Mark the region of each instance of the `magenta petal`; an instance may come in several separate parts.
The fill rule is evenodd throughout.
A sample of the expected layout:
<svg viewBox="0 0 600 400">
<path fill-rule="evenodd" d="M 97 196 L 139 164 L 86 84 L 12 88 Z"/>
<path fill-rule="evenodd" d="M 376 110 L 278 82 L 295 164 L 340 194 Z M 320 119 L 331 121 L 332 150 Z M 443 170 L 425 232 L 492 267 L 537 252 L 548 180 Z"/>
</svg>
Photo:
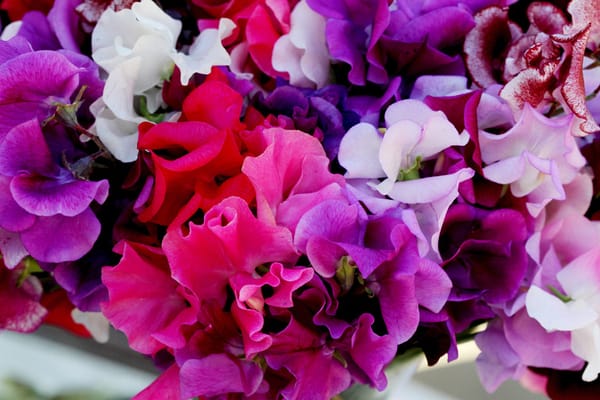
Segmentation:
<svg viewBox="0 0 600 400">
<path fill-rule="evenodd" d="M 268 273 L 259 280 L 248 274 L 239 274 L 233 276 L 230 280 L 230 285 L 234 292 L 235 298 L 235 302 L 232 306 L 231 312 L 237 323 L 241 332 L 243 338 L 246 357 L 251 358 L 270 347 L 272 341 L 270 336 L 262 332 L 264 324 L 263 312 L 264 302 L 262 292 L 262 288 L 266 285 L 273 287 L 278 285 L 279 281 L 276 277 Z"/>
<path fill-rule="evenodd" d="M 33 10 L 28 12 L 23 16 L 22 23 L 18 31 L 18 36 L 26 39 L 34 50 L 55 50 L 61 48 L 54 33 L 51 28 L 45 15 L 41 11 Z"/>
<path fill-rule="evenodd" d="M 180 371 L 181 389 L 182 398 L 188 399 L 197 396 L 205 396 L 209 397 L 223 395 L 231 393 L 242 393 L 246 396 L 250 396 L 258 390 L 263 378 L 263 374 L 262 370 L 258 364 L 251 361 L 233 359 L 229 356 L 224 354 L 212 354 L 200 359 L 192 359 L 185 362 L 182 366 Z"/>
<path fill-rule="evenodd" d="M 425 307 L 434 312 L 439 312 L 447 301 L 450 291 L 452 287 L 452 283 L 449 277 L 439 265 L 426 259 L 420 260 L 420 266 L 415 276 L 415 295 L 420 305 Z"/>
<path fill-rule="evenodd" d="M 48 22 L 54 31 L 62 48 L 76 52 L 80 51 L 78 41 L 83 35 L 80 25 L 81 23 L 80 16 L 76 10 L 76 7 L 83 1 L 79 0 L 56 0 L 53 7 L 48 14 Z"/>
<path fill-rule="evenodd" d="M 16 283 L 21 272 L 6 270 L 0 263 L 0 305 L 0 329 L 6 329 L 21 332 L 30 332 L 36 329 L 40 326 L 47 311 L 39 302 L 42 291 L 41 285 L 37 279 L 32 277 L 26 280 L 21 286 Z"/>
<path fill-rule="evenodd" d="M 310 281 L 314 275 L 314 271 L 310 268 L 284 268 L 282 264 L 278 263 L 274 263 L 271 267 L 270 273 L 279 278 L 279 284 L 274 290 L 273 295 L 267 298 L 265 302 L 272 306 L 285 308 L 289 308 L 293 306 L 292 293 Z"/>
<path fill-rule="evenodd" d="M 257 219 L 252 213 L 247 203 L 239 197 L 229 197 L 206 212 L 204 225 L 220 239 L 227 254 L 238 270 L 250 271 L 265 262 L 274 261 L 294 261 L 297 257 L 296 250 L 292 243 L 291 233 L 284 227 L 267 224 Z"/>
<path fill-rule="evenodd" d="M 365 43 L 367 39 L 367 34 L 363 29 L 347 21 L 341 20 L 329 20 L 326 27 L 326 34 L 332 58 L 342 61 L 350 66 L 350 70 L 348 74 L 348 78 L 351 83 L 355 85 L 364 85 L 366 76 L 364 59 L 363 61 L 363 55 L 366 51 Z"/>
<path fill-rule="evenodd" d="M 391 336 L 387 335 L 383 336 L 376 335 L 372 330 L 372 326 L 374 322 L 373 316 L 369 314 L 363 314 L 359 317 L 357 329 L 352 338 L 352 346 L 350 350 L 353 359 L 357 364 L 366 374 L 370 380 L 370 384 L 379 390 L 383 390 L 387 384 L 387 380 L 385 376 L 384 369 L 393 359 L 396 353 L 397 345 Z"/>
<path fill-rule="evenodd" d="M 20 36 L 16 36 L 7 41 L 0 41 L 0 64 L 2 64 L 9 60 L 18 56 L 25 53 L 32 52 L 31 44 L 24 38 Z"/>
<path fill-rule="evenodd" d="M 380 303 L 382 315 L 389 333 L 398 345 L 408 340 L 416 331 L 419 321 L 419 305 L 416 298 L 415 287 L 415 277 L 412 275 L 396 275 L 377 282 L 381 284 L 381 290 L 378 296 Z"/>
<path fill-rule="evenodd" d="M 572 353 L 570 344 L 571 340 L 569 332 L 554 331 L 549 333 L 534 319 L 529 316 L 525 307 L 513 316 L 504 320 L 504 329 L 507 341 L 519 356 L 522 363 L 531 366 L 544 368 L 565 369 L 577 370 L 583 366 L 584 361 Z"/>
<path fill-rule="evenodd" d="M 167 233 L 163 240 L 162 246 L 171 266 L 173 278 L 182 285 L 197 295 L 200 300 L 207 299 L 215 300 L 224 305 L 226 298 L 226 289 L 228 280 L 235 272 L 235 267 L 227 257 L 222 244 L 216 236 L 203 225 L 197 225 L 189 223 L 189 232 L 186 236 L 179 230 L 173 230 Z M 188 268 L 191 264 L 195 268 Z M 197 256 L 202 253 L 202 257 Z"/>
<path fill-rule="evenodd" d="M 22 232 L 21 237 L 24 246 L 37 261 L 57 263 L 67 261 L 73 261 L 79 259 L 89 251 L 100 234 L 100 223 L 89 208 L 75 217 L 69 217 L 58 215 L 47 217 L 40 217 L 32 227 Z"/>
<path fill-rule="evenodd" d="M 269 366 L 276 370 L 285 369 L 295 377 L 295 381 L 286 386 L 281 392 L 282 398 L 291 399 L 307 398 L 305 394 L 310 394 L 312 399 L 329 399 L 348 388 L 351 382 L 350 372 L 333 356 L 334 350 L 329 348 L 322 343 L 316 332 L 311 331 L 298 322 L 292 319 L 286 328 L 274 336 L 274 344 L 265 358 Z"/>
<path fill-rule="evenodd" d="M 93 200 L 98 199 L 103 202 L 108 194 L 108 181 L 104 180 L 99 182 L 76 180 L 71 176 L 67 176 L 64 180 L 39 176 L 20 175 L 13 178 L 11 185 L 11 191 L 16 202 L 29 213 L 40 216 L 50 216 L 59 214 L 72 217 L 80 214 L 87 208 Z"/>
<path fill-rule="evenodd" d="M 177 284 L 170 277 L 170 273 L 167 261 L 161 250 L 144 245 L 124 243 L 123 248 L 123 256 L 117 266 L 102 268 L 102 280 L 109 293 L 109 300 L 102 305 L 102 311 L 115 327 L 125 333 L 129 341 L 130 346 L 137 351 L 146 354 L 152 354 L 166 346 L 154 337 L 154 333 L 161 331 L 180 315 L 187 308 L 185 299 L 176 292 Z"/>
<path fill-rule="evenodd" d="M 296 227 L 294 242 L 301 251 L 305 252 L 308 241 L 314 237 L 323 237 L 335 242 L 358 243 L 363 229 L 361 229 L 359 216 L 362 216 L 358 204 L 353 204 L 349 205 L 344 201 L 333 199 L 317 204 L 311 209 L 304 213 Z"/>
<path fill-rule="evenodd" d="M 181 400 L 179 372 L 179 368 L 175 363 L 164 372 L 149 386 L 132 398 L 132 400 L 154 400 L 158 399 L 169 400 Z"/>
<path fill-rule="evenodd" d="M 485 330 L 474 338 L 481 351 L 480 355 L 476 358 L 476 366 L 480 381 L 485 388 L 490 392 L 494 391 L 505 381 L 514 377 L 517 373 L 520 362 L 519 356 L 515 352 L 507 341 L 501 324 L 501 320 L 497 319 L 490 322 Z"/>
</svg>

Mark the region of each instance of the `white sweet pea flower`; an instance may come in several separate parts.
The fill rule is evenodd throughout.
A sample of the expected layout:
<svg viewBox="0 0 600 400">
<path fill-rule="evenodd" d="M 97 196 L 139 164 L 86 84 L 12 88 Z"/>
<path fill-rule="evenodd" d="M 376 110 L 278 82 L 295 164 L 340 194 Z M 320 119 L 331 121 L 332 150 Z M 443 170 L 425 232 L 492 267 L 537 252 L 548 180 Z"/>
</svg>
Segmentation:
<svg viewBox="0 0 600 400">
<path fill-rule="evenodd" d="M 281 36 L 276 42 L 273 49 L 272 62 L 274 70 L 288 73 L 292 85 L 304 87 L 315 87 L 319 88 L 325 86 L 329 80 L 330 64 L 330 57 L 326 42 L 325 28 L 326 22 L 325 18 L 311 9 L 305 1 L 300 1 L 291 13 L 291 27 L 289 33 Z"/>
<path fill-rule="evenodd" d="M 92 108 L 96 121 L 92 130 L 116 158 L 124 162 L 134 161 L 137 157 L 137 124 L 147 120 L 139 113 L 154 113 L 163 105 L 161 89 L 163 81 L 171 76 L 174 64 L 181 70 L 181 84 L 186 85 L 194 73 L 208 74 L 214 65 L 230 65 L 230 58 L 221 41 L 232 33 L 235 25 L 230 19 L 221 19 L 218 29 L 204 29 L 185 54 L 177 51 L 176 46 L 182 27 L 181 22 L 169 16 L 153 0 L 143 0 L 136 3 L 129 9 L 115 11 L 109 8 L 101 16 L 92 34 L 92 57 L 108 75 L 102 98 L 95 103 Z M 137 109 L 140 99 L 145 101 L 145 110 Z"/>
<path fill-rule="evenodd" d="M 437 254 L 440 229 L 450 204 L 457 198 L 459 184 L 473 177 L 474 171 L 470 168 L 462 168 L 451 173 L 423 177 L 419 176 L 420 163 L 429 160 L 436 160 L 442 151 L 452 146 L 463 146 L 470 140 L 467 131 L 459 133 L 442 112 L 434 111 L 421 101 L 409 99 L 394 103 L 386 110 L 385 119 L 387 128 L 384 134 L 370 124 L 364 123 L 357 124 L 349 130 L 341 141 L 338 156 L 339 163 L 346 169 L 346 176 L 357 191 L 364 192 L 367 187 L 373 192 L 369 195 L 376 200 L 375 204 L 383 202 L 382 195 L 394 201 L 408 205 L 416 214 L 422 232 L 427 238 L 431 250 Z M 356 195 L 366 204 L 372 202 L 360 195 Z"/>
<path fill-rule="evenodd" d="M 231 61 L 230 56 L 222 45 L 221 41 L 231 35 L 236 25 L 231 19 L 223 18 L 219 22 L 218 29 L 207 29 L 201 32 L 189 49 L 188 54 L 178 53 L 172 54 L 171 57 L 175 64 L 179 67 L 181 74 L 181 84 L 187 84 L 194 73 L 208 74 L 214 65 L 229 65 Z"/>
<path fill-rule="evenodd" d="M 427 105 L 420 101 L 410 99 L 397 102 L 388 107 L 385 113 L 385 120 L 388 127 L 383 137 L 379 151 L 379 160 L 387 178 L 376 187 L 383 195 L 389 195 L 394 189 L 398 181 L 403 181 L 402 177 L 412 171 L 422 161 L 437 158 L 440 152 L 451 146 L 463 146 L 469 141 L 469 134 L 465 131 L 459 134 L 455 127 L 448 120 L 443 112 L 431 110 Z"/>
<path fill-rule="evenodd" d="M 110 74 L 124 62 L 136 58 L 143 60 L 137 72 L 138 76 L 135 80 L 134 93 L 139 94 L 148 89 L 153 87 L 169 76 L 172 65 L 171 54 L 176 53 L 175 46 L 182 27 L 181 22 L 172 18 L 161 10 L 152 0 L 144 0 L 133 4 L 132 9 L 124 9 L 116 12 L 109 8 L 101 16 L 92 34 L 92 57 L 97 64 Z"/>
<path fill-rule="evenodd" d="M 556 277 L 565 293 L 560 293 L 558 288 L 548 288 L 554 295 L 537 286 L 532 286 L 527 293 L 526 302 L 527 311 L 531 317 L 535 319 L 548 331 L 566 331 L 571 333 L 571 351 L 576 355 L 586 361 L 587 365 L 583 373 L 582 379 L 589 382 L 595 380 L 600 372 L 600 248 L 596 247 L 573 260 L 557 273 Z"/>
</svg>

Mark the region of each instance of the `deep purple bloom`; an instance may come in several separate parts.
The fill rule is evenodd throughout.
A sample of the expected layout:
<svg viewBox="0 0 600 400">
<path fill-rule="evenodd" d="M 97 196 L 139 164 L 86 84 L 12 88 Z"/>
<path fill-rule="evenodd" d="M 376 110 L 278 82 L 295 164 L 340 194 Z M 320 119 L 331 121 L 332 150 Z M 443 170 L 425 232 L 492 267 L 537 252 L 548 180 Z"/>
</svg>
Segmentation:
<svg viewBox="0 0 600 400">
<path fill-rule="evenodd" d="M 266 96 L 255 96 L 254 105 L 265 114 L 271 114 L 279 118 L 285 118 L 291 127 L 311 133 L 322 141 L 324 147 L 328 157 L 332 159 L 336 157 L 341 139 L 347 130 L 353 125 L 359 122 L 360 118 L 358 114 L 347 107 L 347 90 L 342 86 L 332 85 L 316 90 L 299 88 L 289 85 L 281 85 Z"/>
<path fill-rule="evenodd" d="M 444 261 L 443 267 L 453 281 L 453 289 L 450 298 L 452 305 L 449 309 L 454 328 L 458 332 L 467 328 L 472 322 L 491 317 L 489 305 L 501 307 L 516 296 L 526 272 L 528 261 L 525 245 L 528 234 L 525 217 L 520 213 L 511 209 L 484 210 L 465 204 L 456 204 L 449 209 L 440 239 L 440 253 Z"/>
</svg>

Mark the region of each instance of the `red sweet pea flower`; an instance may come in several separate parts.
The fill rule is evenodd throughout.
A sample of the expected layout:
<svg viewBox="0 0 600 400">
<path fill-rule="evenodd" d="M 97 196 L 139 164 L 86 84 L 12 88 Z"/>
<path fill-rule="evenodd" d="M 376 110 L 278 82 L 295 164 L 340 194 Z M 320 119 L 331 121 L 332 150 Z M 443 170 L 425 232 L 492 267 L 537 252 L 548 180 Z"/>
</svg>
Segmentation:
<svg viewBox="0 0 600 400">
<path fill-rule="evenodd" d="M 169 226 L 176 226 L 185 222 L 199 210 L 205 211 L 225 198 L 235 194 L 250 203 L 255 198 L 254 190 L 247 177 L 241 173 L 241 166 L 245 156 L 254 154 L 254 149 L 259 150 L 262 136 L 251 134 L 246 123 L 240 122 L 243 103 L 242 96 L 228 85 L 225 76 L 215 70 L 204 83 L 192 91 L 183 103 L 183 111 L 180 122 L 167 122 L 156 125 L 141 124 L 138 148 L 149 152 L 151 156 L 154 180 L 152 192 L 139 214 L 140 221 Z M 255 113 L 250 113 L 253 119 L 251 127 L 257 122 Z"/>
</svg>

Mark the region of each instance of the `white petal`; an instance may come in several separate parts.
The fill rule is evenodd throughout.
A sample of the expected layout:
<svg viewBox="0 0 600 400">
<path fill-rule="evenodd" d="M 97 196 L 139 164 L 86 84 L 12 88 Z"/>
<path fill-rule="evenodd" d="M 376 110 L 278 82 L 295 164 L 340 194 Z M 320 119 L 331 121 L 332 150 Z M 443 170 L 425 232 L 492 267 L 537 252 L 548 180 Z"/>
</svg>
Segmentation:
<svg viewBox="0 0 600 400">
<path fill-rule="evenodd" d="M 421 126 L 410 120 L 402 120 L 394 123 L 384 134 L 379 151 L 379 159 L 386 176 L 390 179 L 395 181 L 400 171 L 408 169 L 414 164 L 417 154 L 412 153 L 414 148 L 422 138 L 422 130 Z"/>
<path fill-rule="evenodd" d="M 100 343 L 104 343 L 108 342 L 110 334 L 110 323 L 101 312 L 84 312 L 74 308 L 71 313 L 72 319 L 77 323 L 84 325 L 95 340 Z"/>
<path fill-rule="evenodd" d="M 166 13 L 152 0 L 142 0 L 142 1 L 134 3 L 131 8 L 135 15 L 136 20 L 147 29 L 155 32 L 156 36 L 159 36 L 167 38 L 171 44 L 171 48 L 175 48 L 176 42 L 182 28 L 182 22 L 173 18 Z"/>
<path fill-rule="evenodd" d="M 536 286 L 531 286 L 526 297 L 526 306 L 528 314 L 535 319 L 548 331 L 570 331 L 588 326 L 597 320 L 598 314 L 584 302 L 575 300 L 565 303 L 555 296 L 543 290 Z"/>
<path fill-rule="evenodd" d="M 366 123 L 359 123 L 348 130 L 341 142 L 339 147 L 338 158 L 341 166 L 347 170 L 346 175 L 347 178 L 378 178 L 386 176 L 379 162 L 379 149 L 382 141 L 382 137 L 374 126 Z"/>
<path fill-rule="evenodd" d="M 596 380 L 600 371 L 600 327 L 597 323 L 586 328 L 573 331 L 571 335 L 571 345 L 573 353 L 583 359 L 588 363 L 583 373 L 582 379 L 587 382 L 590 382 Z"/>
<path fill-rule="evenodd" d="M 329 54 L 326 43 L 325 27 L 326 23 L 325 18 L 312 10 L 305 1 L 301 1 L 295 7 L 291 14 L 291 27 L 289 33 L 281 36 L 275 44 L 272 57 L 272 63 L 275 70 L 288 73 L 290 77 L 290 83 L 297 86 L 306 87 L 322 87 L 329 81 Z"/>
<path fill-rule="evenodd" d="M 143 61 L 140 57 L 136 57 L 120 64 L 107 78 L 104 89 L 102 99 L 107 108 L 109 108 L 116 117 L 125 121 L 140 122 L 144 120 L 136 112 L 134 108 L 134 85 Z"/>
<path fill-rule="evenodd" d="M 445 76 L 439 75 L 426 75 L 420 77 L 416 80 L 410 95 L 410 99 L 422 100 L 427 96 L 449 96 L 467 92 L 467 77 L 449 75 Z"/>
<path fill-rule="evenodd" d="M 450 123 L 444 115 L 435 115 L 426 122 L 423 126 L 423 137 L 415 147 L 413 151 L 413 156 L 421 156 L 424 160 L 433 156 L 437 156 L 440 152 L 452 146 L 462 146 L 466 145 L 470 138 L 468 132 L 463 131 L 460 135 L 452 123 Z"/>
<path fill-rule="evenodd" d="M 209 74 L 213 66 L 226 66 L 231 64 L 231 57 L 222 44 L 222 40 L 230 35 L 235 27 L 235 23 L 229 19 L 225 18 L 221 18 L 218 29 L 206 29 L 201 32 L 192 45 L 189 50 L 189 54 L 177 53 L 172 54 L 171 57 L 181 72 L 181 84 L 186 85 L 191 77 L 194 73 Z"/>
<path fill-rule="evenodd" d="M 408 99 L 396 102 L 390 105 L 386 110 L 384 118 L 388 127 L 401 120 L 410 120 L 420 125 L 426 123 L 429 119 L 438 114 L 442 114 L 441 112 L 433 111 L 424 103 L 418 100 Z"/>
<path fill-rule="evenodd" d="M 92 130 L 111 153 L 114 157 L 123 162 L 131 162 L 136 160 L 138 155 L 137 143 L 138 137 L 137 123 L 124 120 L 115 117 L 108 108 L 104 108 L 100 114 L 96 116 L 96 120 Z"/>
</svg>

